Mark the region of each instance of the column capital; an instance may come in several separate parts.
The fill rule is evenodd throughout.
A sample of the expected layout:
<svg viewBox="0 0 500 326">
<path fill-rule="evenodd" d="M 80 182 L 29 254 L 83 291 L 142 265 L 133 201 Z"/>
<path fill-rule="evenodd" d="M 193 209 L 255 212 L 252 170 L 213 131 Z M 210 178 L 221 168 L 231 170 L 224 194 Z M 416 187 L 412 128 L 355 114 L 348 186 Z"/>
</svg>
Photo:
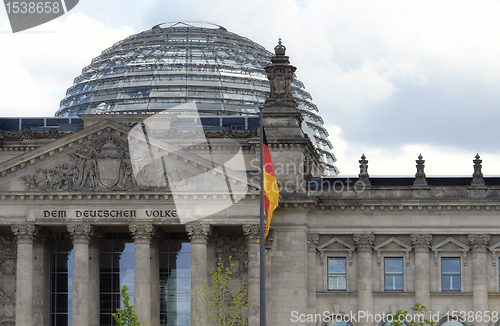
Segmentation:
<svg viewBox="0 0 500 326">
<path fill-rule="evenodd" d="M 208 238 L 210 234 L 211 229 L 210 225 L 206 224 L 196 223 L 189 223 L 191 224 L 186 224 L 186 230 L 191 241 L 191 243 L 197 243 L 206 244 L 208 240 Z"/>
<path fill-rule="evenodd" d="M 16 237 L 18 241 L 33 243 L 33 242 L 35 238 L 38 234 L 40 229 L 36 226 L 31 224 L 18 224 L 16 225 L 12 225 L 11 228 L 12 231 Z"/>
<path fill-rule="evenodd" d="M 156 228 L 151 240 L 151 244 L 155 246 L 159 246 L 161 242 L 163 235 L 163 231 L 159 229 Z"/>
<path fill-rule="evenodd" d="M 73 243 L 90 243 L 90 239 L 91 239 L 93 235 L 95 230 L 94 229 L 90 224 L 76 224 L 72 225 L 67 225 L 67 229 L 73 241 Z"/>
<path fill-rule="evenodd" d="M 37 234 L 35 238 L 35 243 L 43 245 L 47 245 L 50 242 L 51 234 L 47 229 L 43 228 L 39 228 L 39 232 Z"/>
<path fill-rule="evenodd" d="M 415 251 L 429 251 L 432 239 L 432 235 L 430 234 L 413 234 L 409 236 L 411 240 Z"/>
<path fill-rule="evenodd" d="M 308 251 L 312 252 L 316 252 L 316 249 L 319 242 L 319 234 L 316 234 L 307 232 L 307 239 Z"/>
<path fill-rule="evenodd" d="M 260 224 L 249 224 L 247 225 L 243 225 L 242 228 L 247 240 L 259 240 L 260 238 Z"/>
<path fill-rule="evenodd" d="M 353 238 L 356 244 L 358 251 L 372 251 L 373 246 L 375 239 L 375 235 L 371 234 L 355 234 L 354 233 Z"/>
<path fill-rule="evenodd" d="M 267 238 L 265 240 L 265 248 L 266 250 L 270 250 L 272 249 L 272 245 L 274 238 L 274 230 L 269 230 L 269 232 Z"/>
<path fill-rule="evenodd" d="M 486 251 L 488 245 L 490 240 L 490 235 L 488 234 L 468 234 L 468 239 L 473 251 Z"/>
<path fill-rule="evenodd" d="M 92 236 L 90 239 L 90 243 L 99 246 L 104 238 L 105 234 L 101 229 L 95 228 L 94 228 Z"/>
<path fill-rule="evenodd" d="M 151 224 L 135 224 L 133 225 L 129 225 L 129 230 L 132 234 L 132 236 L 134 240 L 134 242 L 145 242 L 150 243 L 152 239 L 156 229 L 156 227 Z"/>
</svg>

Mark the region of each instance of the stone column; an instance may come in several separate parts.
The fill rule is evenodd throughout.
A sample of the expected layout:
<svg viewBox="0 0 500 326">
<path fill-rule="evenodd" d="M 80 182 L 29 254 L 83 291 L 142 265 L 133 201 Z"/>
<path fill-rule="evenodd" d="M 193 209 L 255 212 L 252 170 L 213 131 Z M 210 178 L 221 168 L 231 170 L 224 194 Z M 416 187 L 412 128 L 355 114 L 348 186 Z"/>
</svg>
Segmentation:
<svg viewBox="0 0 500 326">
<path fill-rule="evenodd" d="M 89 248 L 90 240 L 93 234 L 94 230 L 92 226 L 88 224 L 78 224 L 74 225 L 68 225 L 67 229 L 73 241 L 73 268 L 72 291 L 72 326 L 88 326 L 90 321 L 90 275 L 89 252 Z"/>
<path fill-rule="evenodd" d="M 243 230 L 248 242 L 248 295 L 249 307 L 248 324 L 257 326 L 260 325 L 260 243 L 256 242 L 260 239 L 260 224 L 251 224 L 249 225 L 243 225 Z"/>
<path fill-rule="evenodd" d="M 489 311 L 487 281 L 487 249 L 490 239 L 490 234 L 470 234 L 468 237 L 472 250 L 473 284 L 473 297 L 472 301 L 473 305 L 473 311 L 477 312 L 481 312 Z M 475 321 L 473 326 L 486 326 L 490 323 L 483 321 Z"/>
<path fill-rule="evenodd" d="M 18 225 L 12 225 L 11 229 L 17 239 L 17 256 L 16 279 L 16 326 L 33 326 L 33 245 L 34 239 L 39 230 L 36 226 L 27 224 L 20 224 Z"/>
<path fill-rule="evenodd" d="M 33 250 L 34 256 L 33 283 L 34 281 L 33 290 L 33 325 L 48 326 L 50 321 L 50 238 L 51 234 L 47 230 L 41 229 L 35 239 Z"/>
<path fill-rule="evenodd" d="M 137 225 L 130 225 L 129 229 L 132 234 L 134 240 L 135 252 L 134 279 L 134 299 L 135 311 L 139 318 L 139 323 L 145 323 L 146 326 L 151 326 L 151 313 L 152 309 L 151 286 L 151 241 L 153 237 L 155 229 L 151 224 L 139 224 Z"/>
<path fill-rule="evenodd" d="M 89 254 L 89 302 L 89 326 L 100 326 L 100 265 L 99 261 L 100 245 L 104 236 L 104 234 L 101 230 L 95 229 L 93 235 L 94 236 L 90 239 Z"/>
<path fill-rule="evenodd" d="M 207 243 L 210 231 L 210 225 L 197 223 L 186 224 L 186 230 L 191 241 L 191 296 L 192 304 L 195 308 L 195 311 L 191 311 L 191 324 L 196 325 L 200 321 L 200 323 L 206 324 L 206 305 L 201 299 L 201 294 L 203 287 L 203 282 L 207 282 Z"/>
<path fill-rule="evenodd" d="M 358 311 L 366 312 L 366 315 L 373 314 L 373 295 L 372 290 L 373 286 L 372 281 L 372 250 L 375 239 L 375 235 L 371 234 L 354 234 L 353 238 L 356 244 L 358 253 L 357 255 L 358 275 Z M 364 326 L 373 325 L 374 323 L 365 318 L 359 321 L 358 326 Z"/>
<path fill-rule="evenodd" d="M 151 247 L 151 326 L 160 326 L 160 246 L 162 237 L 162 233 L 160 230 L 156 230 L 152 240 Z"/>
<path fill-rule="evenodd" d="M 429 250 L 432 239 L 432 234 L 415 234 L 410 236 L 415 252 L 415 302 L 419 303 L 427 307 L 428 310 L 431 310 L 430 303 L 430 267 Z"/>
</svg>

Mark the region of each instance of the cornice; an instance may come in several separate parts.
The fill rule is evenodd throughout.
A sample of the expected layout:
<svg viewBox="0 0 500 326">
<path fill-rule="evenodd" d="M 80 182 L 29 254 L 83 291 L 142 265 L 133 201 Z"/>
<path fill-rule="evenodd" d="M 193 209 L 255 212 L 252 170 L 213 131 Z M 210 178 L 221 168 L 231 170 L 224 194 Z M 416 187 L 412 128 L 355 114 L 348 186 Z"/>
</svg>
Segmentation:
<svg viewBox="0 0 500 326">
<path fill-rule="evenodd" d="M 154 192 L 156 191 L 122 191 L 106 192 L 102 191 L 98 192 L 60 192 L 54 191 L 52 192 L 42 191 L 33 192 L 27 191 L 24 192 L 0 192 L 0 201 L 17 200 L 28 201 L 32 201 L 73 200 L 77 201 L 82 200 L 105 200 L 109 202 L 111 200 L 158 200 L 164 202 L 166 199 L 172 201 L 180 197 L 184 199 L 201 200 L 207 200 L 211 201 L 218 200 L 227 201 L 227 194 L 201 193 L 191 192 L 184 194 L 178 194 L 172 195 L 170 191 Z M 238 200 L 247 200 L 252 201 L 259 198 L 259 191 L 249 191 L 246 195 L 240 196 L 236 196 Z"/>
</svg>

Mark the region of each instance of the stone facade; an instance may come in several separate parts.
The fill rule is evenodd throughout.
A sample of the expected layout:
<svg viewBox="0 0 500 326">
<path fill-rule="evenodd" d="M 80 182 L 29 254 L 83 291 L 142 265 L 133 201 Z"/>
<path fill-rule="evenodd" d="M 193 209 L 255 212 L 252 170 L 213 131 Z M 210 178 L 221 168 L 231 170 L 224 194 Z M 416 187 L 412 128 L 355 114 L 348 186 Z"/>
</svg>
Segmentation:
<svg viewBox="0 0 500 326">
<path fill-rule="evenodd" d="M 482 177 L 479 155 L 474 159 L 474 178 L 430 178 L 425 176 L 422 155 L 417 161 L 416 178 L 371 178 L 368 174 L 366 156 L 361 157 L 359 179 L 337 178 L 322 178 L 318 155 L 311 142 L 301 129 L 302 117 L 289 90 L 294 70 L 281 43 L 268 70 L 273 88 L 264 110 L 266 131 L 281 190 L 280 205 L 274 214 L 270 236 L 266 239 L 267 315 L 269 325 L 326 325 L 315 316 L 327 312 L 334 315 L 366 313 L 392 315 L 398 310 L 409 310 L 414 303 L 423 303 L 441 320 L 449 312 L 500 312 L 499 264 L 500 260 L 500 179 Z M 139 320 L 149 326 L 160 326 L 159 241 L 164 233 L 175 232 L 188 235 L 191 243 L 191 288 L 192 299 L 215 268 L 218 258 L 227 264 L 228 257 L 232 256 L 234 279 L 247 283 L 250 323 L 259 325 L 259 197 L 258 182 L 250 177 L 247 185 L 248 191 L 236 204 L 205 218 L 182 224 L 176 214 L 175 197 L 166 183 L 143 187 L 132 173 L 127 137 L 132 127 L 146 117 L 140 115 L 113 119 L 106 115 L 87 117 L 85 128 L 73 133 L 44 134 L 42 142 L 0 163 L 0 325 L 50 325 L 50 243 L 52 233 L 65 233 L 71 236 L 73 246 L 72 325 L 99 325 L 99 249 L 104 233 L 127 232 L 132 235 L 134 244 L 134 301 Z M 259 139 L 254 131 L 236 136 L 218 135 L 219 150 L 230 156 L 237 150 L 224 144 L 228 137 L 241 146 L 247 170 L 251 172 L 251 162 L 259 157 Z M 401 287 L 396 290 L 387 289 L 386 258 L 401 259 Z M 192 206 L 226 200 L 221 194 L 193 190 L 182 195 Z M 443 258 L 459 259 L 458 275 L 450 276 L 459 288 L 449 290 L 443 269 Z M 200 146 L 196 155 L 179 157 L 180 161 L 204 172 L 207 149 Z M 333 257 L 345 262 L 345 272 L 334 271 L 329 265 Z M 351 325 L 379 325 L 380 321 L 365 319 L 351 319 Z M 200 320 L 208 320 L 201 302 L 191 315 Z M 338 288 L 328 285 L 333 274 L 346 280 Z M 20 149 L 25 139 L 20 135 L 10 135 L 8 147 L 18 141 Z M 467 321 L 465 325 L 496 325 L 483 320 Z"/>
</svg>

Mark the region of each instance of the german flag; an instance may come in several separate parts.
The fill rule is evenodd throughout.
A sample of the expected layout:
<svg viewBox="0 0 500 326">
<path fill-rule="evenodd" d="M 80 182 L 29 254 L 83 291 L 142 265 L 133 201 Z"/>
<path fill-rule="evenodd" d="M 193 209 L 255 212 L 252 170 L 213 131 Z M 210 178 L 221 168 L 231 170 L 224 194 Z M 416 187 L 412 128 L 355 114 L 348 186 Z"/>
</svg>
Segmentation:
<svg viewBox="0 0 500 326">
<path fill-rule="evenodd" d="M 265 234 L 264 238 L 267 238 L 272 217 L 274 211 L 278 205 L 279 191 L 276 178 L 273 164 L 265 132 L 263 132 L 263 163 L 264 196 L 264 204 L 266 220 L 266 225 Z"/>
</svg>

